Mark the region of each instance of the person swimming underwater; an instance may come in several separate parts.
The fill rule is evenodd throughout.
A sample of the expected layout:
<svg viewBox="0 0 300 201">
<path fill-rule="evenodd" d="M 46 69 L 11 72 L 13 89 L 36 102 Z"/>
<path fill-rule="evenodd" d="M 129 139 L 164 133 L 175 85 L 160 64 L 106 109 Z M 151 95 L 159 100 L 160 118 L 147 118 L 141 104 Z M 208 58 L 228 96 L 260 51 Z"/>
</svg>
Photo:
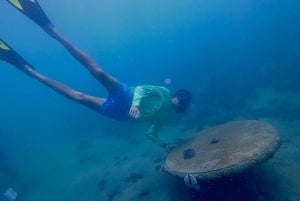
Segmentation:
<svg viewBox="0 0 300 201">
<path fill-rule="evenodd" d="M 157 135 L 159 128 L 168 123 L 173 110 L 176 113 L 182 113 L 186 111 L 190 104 L 191 100 L 191 94 L 188 90 L 182 89 L 177 90 L 172 96 L 168 89 L 161 86 L 145 85 L 141 85 L 134 87 L 129 87 L 108 73 L 99 65 L 86 53 L 72 43 L 59 33 L 36 0 L 6 0 L 12 5 L 38 25 L 48 34 L 62 44 L 73 57 L 88 70 L 91 74 L 108 92 L 107 98 L 101 98 L 83 93 L 72 88 L 64 84 L 37 72 L 35 67 L 28 62 L 4 41 L 0 39 L 0 59 L 11 64 L 24 73 L 49 87 L 60 94 L 101 114 L 119 121 L 126 121 L 131 119 L 141 121 L 149 122 L 151 126 L 147 133 L 149 138 L 155 142 L 160 142 Z"/>
</svg>

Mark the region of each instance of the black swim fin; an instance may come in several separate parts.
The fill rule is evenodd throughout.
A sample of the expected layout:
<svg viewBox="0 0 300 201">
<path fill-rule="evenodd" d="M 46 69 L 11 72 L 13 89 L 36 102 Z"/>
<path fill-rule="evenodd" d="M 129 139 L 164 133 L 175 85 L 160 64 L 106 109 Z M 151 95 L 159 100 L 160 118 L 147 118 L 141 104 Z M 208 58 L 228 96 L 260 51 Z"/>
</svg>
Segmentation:
<svg viewBox="0 0 300 201">
<path fill-rule="evenodd" d="M 2 60 L 16 67 L 21 70 L 22 70 L 27 67 L 34 69 L 32 65 L 30 64 L 21 56 L 6 43 L 0 38 L 0 60 Z"/>
<path fill-rule="evenodd" d="M 37 0 L 7 0 L 8 2 L 16 8 L 22 13 L 33 21 L 37 24 L 43 29 L 46 29 L 48 25 L 52 26 L 54 26 L 53 25 L 43 10 L 39 4 Z"/>
</svg>

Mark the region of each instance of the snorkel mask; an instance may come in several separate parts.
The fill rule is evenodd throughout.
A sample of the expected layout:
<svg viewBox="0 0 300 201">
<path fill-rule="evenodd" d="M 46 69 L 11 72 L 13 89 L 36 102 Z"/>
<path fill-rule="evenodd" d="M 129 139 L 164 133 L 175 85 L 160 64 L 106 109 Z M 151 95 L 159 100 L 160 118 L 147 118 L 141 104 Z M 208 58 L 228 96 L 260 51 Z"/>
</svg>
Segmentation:
<svg viewBox="0 0 300 201">
<path fill-rule="evenodd" d="M 173 96 L 174 97 L 176 97 L 178 99 L 178 103 L 176 104 L 174 108 L 176 112 L 177 113 L 181 113 L 185 112 L 188 107 L 189 107 L 191 100 L 191 93 L 188 91 L 184 89 L 180 89 L 178 90 L 177 90 Z"/>
</svg>

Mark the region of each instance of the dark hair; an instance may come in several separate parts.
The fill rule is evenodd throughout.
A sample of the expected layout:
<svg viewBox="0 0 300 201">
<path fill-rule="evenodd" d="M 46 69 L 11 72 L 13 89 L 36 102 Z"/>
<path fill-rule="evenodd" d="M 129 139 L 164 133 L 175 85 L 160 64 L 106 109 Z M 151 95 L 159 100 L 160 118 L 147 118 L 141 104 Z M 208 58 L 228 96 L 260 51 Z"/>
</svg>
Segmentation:
<svg viewBox="0 0 300 201">
<path fill-rule="evenodd" d="M 172 98 L 177 97 L 177 98 L 179 102 L 175 107 L 175 111 L 178 113 L 180 113 L 185 112 L 188 107 L 189 107 L 191 100 L 191 94 L 188 90 L 182 89 L 180 89 L 175 92 L 175 93 L 172 97 Z"/>
</svg>

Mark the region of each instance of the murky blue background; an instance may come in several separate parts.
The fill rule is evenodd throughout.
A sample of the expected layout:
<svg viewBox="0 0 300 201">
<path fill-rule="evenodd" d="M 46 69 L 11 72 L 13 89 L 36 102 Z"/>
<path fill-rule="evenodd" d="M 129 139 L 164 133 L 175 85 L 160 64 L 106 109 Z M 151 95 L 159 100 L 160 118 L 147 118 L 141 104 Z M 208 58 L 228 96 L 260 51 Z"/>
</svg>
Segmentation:
<svg viewBox="0 0 300 201">
<path fill-rule="evenodd" d="M 181 124 L 162 131 L 167 136 L 180 131 L 192 133 L 208 126 L 236 119 L 264 119 L 278 126 L 286 143 L 286 147 L 294 147 L 295 149 L 281 153 L 281 158 L 286 158 L 284 154 L 295 156 L 291 161 L 298 165 L 300 151 L 299 147 L 300 91 L 299 79 L 300 49 L 300 0 L 281 1 L 277 0 L 251 1 L 228 0 L 199 1 L 191 0 L 179 1 L 175 0 L 145 1 L 130 0 L 120 1 L 95 0 L 89 1 L 54 0 L 50 1 L 40 0 L 41 5 L 53 23 L 60 32 L 91 55 L 104 69 L 129 85 L 149 84 L 166 86 L 173 91 L 180 87 L 192 91 L 193 99 L 191 108 L 182 118 Z M 198 194 L 193 196 L 186 190 L 173 197 L 171 192 L 176 192 L 183 187 L 181 183 L 153 170 L 153 162 L 158 157 L 164 157 L 162 151 L 149 142 L 144 135 L 147 125 L 117 122 L 101 116 L 59 95 L 5 63 L 0 61 L 0 188 L 5 189 L 11 185 L 19 194 L 19 200 L 98 200 L 159 200 L 153 194 L 157 193 L 157 185 L 165 186 L 166 190 L 159 193 L 165 195 L 161 200 L 202 200 Z M 89 74 L 84 68 L 77 63 L 63 47 L 5 1 L 0 1 L 0 37 L 37 68 L 39 72 L 63 82 L 81 91 L 101 97 L 106 97 L 106 92 Z M 276 192 L 268 191 L 274 197 L 245 196 L 249 200 L 279 200 L 283 197 L 290 200 L 299 199 L 300 184 L 294 181 L 285 185 L 296 189 L 291 193 L 284 190 L 278 198 Z M 130 170 L 144 173 L 144 183 L 127 184 L 123 181 Z M 153 192 L 136 199 L 131 193 L 138 188 L 149 189 Z M 97 190 L 97 184 L 104 177 L 106 182 L 105 189 Z M 288 180 L 286 175 L 276 181 L 279 186 Z M 108 197 L 114 189 L 119 189 L 115 196 Z M 173 81 L 167 86 L 164 81 L 168 77 Z M 207 196 L 205 200 L 218 200 L 218 198 Z M 232 201 L 236 198 L 232 195 L 224 198 Z M 276 168 L 277 174 L 284 169 Z M 185 138 L 181 132 L 177 137 Z"/>
</svg>

